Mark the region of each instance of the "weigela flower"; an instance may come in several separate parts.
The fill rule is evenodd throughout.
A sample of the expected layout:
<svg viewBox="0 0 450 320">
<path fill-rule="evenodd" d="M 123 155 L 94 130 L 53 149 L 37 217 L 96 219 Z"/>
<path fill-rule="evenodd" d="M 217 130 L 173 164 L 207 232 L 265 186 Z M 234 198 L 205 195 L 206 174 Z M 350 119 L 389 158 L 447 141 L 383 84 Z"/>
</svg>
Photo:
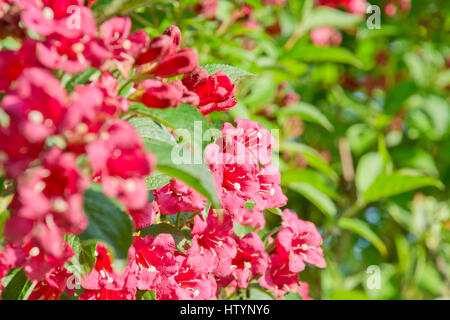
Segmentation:
<svg viewBox="0 0 450 320">
<path fill-rule="evenodd" d="M 253 276 L 263 275 L 269 267 L 269 256 L 265 251 L 265 247 L 261 239 L 256 233 L 249 233 L 241 239 L 236 237 L 237 247 L 237 254 L 232 261 L 232 265 L 233 271 L 230 278 L 235 279 L 238 287 L 242 289 L 246 289 Z"/>
<path fill-rule="evenodd" d="M 310 297 L 309 296 L 309 284 L 305 282 L 300 281 L 299 283 L 299 287 L 297 291 L 300 296 L 301 296 L 303 300 L 314 300 Z"/>
<path fill-rule="evenodd" d="M 339 31 L 332 27 L 321 27 L 317 28 L 314 28 L 310 33 L 311 40 L 315 45 L 320 46 L 338 46 L 341 44 L 342 40 L 342 35 Z"/>
<path fill-rule="evenodd" d="M 133 246 L 135 250 L 135 261 L 137 272 L 137 287 L 141 290 L 156 290 L 158 299 L 176 299 L 178 286 L 174 278 L 179 269 L 180 264 L 175 257 L 175 243 L 173 237 L 169 234 L 160 234 L 154 238 L 150 236 L 146 236 L 145 238 L 135 237 Z"/>
<path fill-rule="evenodd" d="M 232 272 L 232 259 L 236 256 L 237 250 L 235 241 L 232 237 L 233 229 L 233 224 L 230 216 L 226 215 L 218 216 L 212 211 L 210 211 L 206 220 L 200 215 L 195 216 L 194 221 L 194 226 L 191 233 L 192 239 L 192 245 L 188 250 L 188 263 L 201 272 L 211 272 L 220 277 L 224 277 L 228 275 Z"/>
<path fill-rule="evenodd" d="M 169 184 L 153 191 L 155 196 L 155 200 L 159 205 L 160 213 L 166 215 L 171 215 L 180 212 L 193 212 L 202 211 L 205 207 L 207 200 L 196 191 L 177 179 L 172 179 Z"/>
<path fill-rule="evenodd" d="M 129 210 L 138 210 L 144 208 L 147 202 L 148 196 L 145 182 L 143 178 L 150 173 L 154 165 L 154 156 L 144 151 L 143 143 L 139 135 L 131 124 L 125 121 L 117 120 L 101 135 L 101 140 L 93 142 L 87 146 L 87 151 L 92 168 L 95 176 L 99 177 L 102 183 L 105 194 L 112 197 L 117 197 Z"/>
<path fill-rule="evenodd" d="M 132 218 L 134 223 L 135 228 L 139 229 L 142 228 L 146 227 L 154 223 L 155 221 L 155 215 L 156 215 L 151 204 L 147 203 L 145 207 L 142 209 L 134 210 L 130 210 L 128 211 Z"/>
<path fill-rule="evenodd" d="M 196 13 L 196 14 L 200 14 L 213 19 L 216 17 L 216 13 L 218 5 L 218 0 L 204 0 L 198 3 L 197 3 L 194 9 Z"/>
<path fill-rule="evenodd" d="M 26 251 L 20 244 L 7 243 L 0 253 L 0 293 L 2 289 L 2 283 L 1 279 L 8 274 L 8 272 L 12 269 L 18 268 L 24 265 L 25 262 L 28 255 Z"/>
<path fill-rule="evenodd" d="M 36 40 L 26 39 L 23 43 L 21 48 L 17 51 L 9 50 L 0 50 L 0 92 L 8 90 L 10 87 L 12 82 L 18 79 L 24 69 L 38 65 L 35 52 L 36 52 Z"/>
<path fill-rule="evenodd" d="M 206 147 L 205 152 L 205 158 L 208 163 L 216 185 L 216 190 L 221 201 L 222 206 L 227 213 L 235 216 L 244 208 L 247 201 L 253 199 L 256 195 L 260 188 L 257 174 L 259 171 L 259 166 L 255 159 L 243 145 L 238 144 L 237 147 L 240 151 L 233 154 L 225 152 L 223 152 L 223 147 L 219 146 L 219 144 L 211 144 Z"/>
<path fill-rule="evenodd" d="M 260 164 L 265 165 L 271 161 L 272 149 L 275 145 L 275 139 L 268 130 L 257 122 L 245 119 L 240 119 L 238 118 L 233 121 L 236 123 L 236 127 L 229 123 L 225 123 L 220 131 L 224 134 L 225 140 L 225 145 L 227 152 L 236 153 L 240 152 L 238 147 L 242 145 L 255 157 Z"/>
<path fill-rule="evenodd" d="M 130 248 L 129 255 L 129 262 L 122 273 L 118 274 L 113 268 L 112 263 L 112 259 L 107 247 L 102 244 L 97 244 L 96 251 L 96 261 L 93 269 L 89 275 L 87 275 L 80 279 L 81 285 L 84 289 L 84 293 L 79 296 L 79 300 L 134 300 L 136 292 L 136 276 L 134 266 L 134 262 L 135 252 L 133 247 Z"/>
<path fill-rule="evenodd" d="M 148 63 L 172 54 L 177 51 L 181 43 L 181 32 L 177 26 L 172 25 L 167 28 L 163 34 L 152 39 L 146 51 L 140 55 L 137 59 L 137 64 L 143 64 Z"/>
<path fill-rule="evenodd" d="M 317 4 L 317 5 L 322 6 L 328 6 L 334 8 L 342 8 L 347 11 L 354 14 L 360 15 L 364 15 L 365 13 L 365 7 L 366 1 L 364 0 L 319 0 Z"/>
<path fill-rule="evenodd" d="M 316 266 L 323 269 L 326 265 L 323 255 L 323 250 L 319 247 L 322 243 L 322 239 L 314 224 L 308 221 L 304 221 L 298 218 L 296 214 L 286 209 L 283 211 L 282 224 L 283 228 L 277 235 L 276 242 L 277 246 L 276 250 L 281 257 L 289 261 L 289 270 L 292 272 L 299 272 L 305 269 L 305 262 Z"/>
<path fill-rule="evenodd" d="M 198 54 L 193 50 L 189 48 L 181 49 L 174 53 L 163 57 L 155 67 L 148 72 L 151 74 L 160 77 L 169 78 L 177 75 L 189 73 L 195 70 L 198 66 Z"/>
<path fill-rule="evenodd" d="M 59 257 L 54 256 L 50 254 L 46 253 L 39 249 L 41 247 L 32 242 L 28 242 L 24 247 L 28 252 L 28 258 L 23 268 L 26 275 L 31 281 L 43 281 L 51 275 L 57 268 L 62 266 L 70 260 L 74 253 L 71 247 L 65 242 L 58 242 L 62 244 L 62 251 Z M 55 240 L 50 237 L 49 241 Z M 49 236 L 47 234 L 44 236 Z"/>
<path fill-rule="evenodd" d="M 237 104 L 237 100 L 235 99 L 236 87 L 232 83 L 228 76 L 222 71 L 220 71 L 212 75 L 208 76 L 205 70 L 201 68 L 197 68 L 192 74 L 185 75 L 182 81 L 185 86 L 191 91 L 195 92 L 199 98 L 198 109 L 204 114 L 208 114 L 214 111 L 223 111 L 231 109 Z"/>
<path fill-rule="evenodd" d="M 284 294 L 289 291 L 292 291 L 298 288 L 298 273 L 290 271 L 289 265 L 289 261 L 276 254 L 270 257 L 270 267 L 268 271 L 264 276 L 260 278 L 259 282 L 261 286 L 266 289 L 270 290 L 274 292 L 276 297 Z"/>
<path fill-rule="evenodd" d="M 17 2 L 24 8 L 21 19 L 26 28 L 28 28 L 43 36 L 47 36 L 54 33 L 57 33 L 67 38 L 76 38 L 83 34 L 94 33 L 96 29 L 96 25 L 91 10 L 83 5 L 84 0 L 44 0 L 40 1 L 34 0 Z"/>
<path fill-rule="evenodd" d="M 111 59 L 114 59 L 118 61 L 133 60 L 135 56 L 139 55 L 149 44 L 149 38 L 143 29 L 134 33 L 131 33 L 132 22 L 130 18 L 126 17 L 114 17 L 103 23 L 100 27 L 100 37 L 105 47 L 111 54 Z"/>
<path fill-rule="evenodd" d="M 53 272 L 46 276 L 44 280 L 37 283 L 30 294 L 27 300 L 58 300 L 65 290 L 72 291 L 67 286 L 69 279 L 73 274 L 66 269 L 62 267 L 57 267 Z"/>
<path fill-rule="evenodd" d="M 10 207 L 14 215 L 22 218 L 31 220 L 35 225 L 32 231 L 32 236 L 40 238 L 38 234 L 39 228 L 44 226 L 39 223 L 44 222 L 45 228 L 49 228 L 55 231 L 55 238 L 61 233 L 55 230 L 60 228 L 62 232 L 78 233 L 85 229 L 87 222 L 83 209 L 83 193 L 87 186 L 87 182 L 85 178 L 79 174 L 74 155 L 69 153 L 65 153 L 60 149 L 55 147 L 47 151 L 43 156 L 43 166 L 31 171 L 19 178 L 18 183 L 17 192 Z M 48 252 L 58 257 L 61 248 L 57 247 L 58 243 L 44 238 L 41 240 L 44 241 L 43 246 L 53 248 Z"/>
<path fill-rule="evenodd" d="M 29 68 L 24 70 L 17 82 L 17 89 L 5 95 L 2 101 L 2 106 L 4 110 L 10 118 L 10 123 L 15 123 L 23 136 L 31 143 L 36 143 L 41 142 L 51 135 L 56 133 L 65 111 L 66 107 L 67 94 L 60 84 L 51 73 L 43 69 L 37 68 Z"/>
<path fill-rule="evenodd" d="M 175 276 L 174 279 L 178 286 L 178 300 L 215 300 L 216 296 L 217 286 L 216 281 L 213 276 L 207 273 L 200 272 L 188 263 L 188 258 L 185 254 L 180 254 L 176 256 L 176 258 L 180 265 L 178 272 Z"/>
</svg>

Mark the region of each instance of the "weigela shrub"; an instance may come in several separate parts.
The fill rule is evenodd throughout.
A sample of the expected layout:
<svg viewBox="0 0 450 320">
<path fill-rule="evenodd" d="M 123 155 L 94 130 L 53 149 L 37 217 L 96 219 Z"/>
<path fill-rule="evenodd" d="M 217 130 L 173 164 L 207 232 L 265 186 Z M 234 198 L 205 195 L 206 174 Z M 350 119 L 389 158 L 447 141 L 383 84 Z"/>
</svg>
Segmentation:
<svg viewBox="0 0 450 320">
<path fill-rule="evenodd" d="M 215 188 L 221 206 L 214 206 L 201 190 L 176 175 L 150 192 L 147 184 L 160 160 L 130 120 L 153 114 L 155 110 L 170 110 L 189 103 L 200 118 L 212 112 L 229 110 L 236 105 L 236 86 L 223 70 L 211 73 L 199 66 L 198 55 L 193 49 L 182 47 L 182 34 L 177 26 L 169 26 L 163 34 L 150 38 L 144 30 L 132 31 L 132 21 L 126 16 L 113 17 L 98 25 L 90 8 L 80 0 L 52 1 L 0 1 L 1 18 L 16 22 L 9 26 L 21 44 L 18 50 L 0 51 L 0 89 L 4 94 L 1 107 L 6 119 L 0 127 L 0 160 L 3 176 L 7 179 L 11 196 L 0 257 L 0 279 L 21 268 L 34 287 L 28 299 L 59 299 L 63 294 L 81 299 L 135 299 L 152 290 L 157 299 L 216 299 L 258 283 L 279 298 L 291 290 L 308 299 L 308 285 L 299 281 L 298 273 L 305 269 L 306 263 L 325 268 L 320 235 L 313 223 L 301 220 L 290 210 L 280 211 L 282 222 L 279 230 L 264 238 L 260 232 L 266 224 L 264 210 L 284 207 L 288 201 L 280 186 L 280 173 L 271 159 L 276 140 L 266 128 L 251 120 L 239 119 L 223 124 L 220 136 L 205 148 L 205 161 Z M 111 229 L 118 227 L 107 216 L 87 215 L 87 192 L 92 185 L 100 185 L 104 199 L 114 199 L 115 206 L 128 213 L 135 229 L 134 237 L 129 233 L 130 241 L 124 267 L 118 269 L 114 263 L 117 258 L 105 238 L 86 241 L 86 230 L 99 224 Z M 199 13 L 213 16 L 217 3 L 209 0 L 196 8 Z M 245 6 L 234 15 L 236 20 L 248 19 L 247 24 L 251 26 L 251 7 Z M 72 28 L 71 6 L 78 8 L 81 22 L 77 28 Z M 79 271 L 81 255 L 94 260 L 87 270 Z M 235 225 L 251 227 L 252 231 L 240 237 L 235 231 Z M 348 10 L 356 10 L 353 4 L 324 1 L 323 5 L 345 5 Z M 282 96 L 286 104 L 298 102 L 299 96 Z M 181 137 L 167 128 L 164 132 L 175 141 Z M 139 113 L 131 107 L 137 103 L 145 109 Z M 151 122 L 162 130 L 166 123 Z M 265 1 L 272 6 L 284 1 Z M 83 81 L 76 77 L 89 73 Z"/>
</svg>

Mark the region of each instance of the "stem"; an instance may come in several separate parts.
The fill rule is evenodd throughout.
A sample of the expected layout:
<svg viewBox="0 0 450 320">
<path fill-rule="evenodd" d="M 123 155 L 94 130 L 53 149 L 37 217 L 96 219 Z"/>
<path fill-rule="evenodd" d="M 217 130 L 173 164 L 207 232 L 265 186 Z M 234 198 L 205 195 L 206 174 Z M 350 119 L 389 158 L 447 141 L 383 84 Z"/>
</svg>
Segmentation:
<svg viewBox="0 0 450 320">
<path fill-rule="evenodd" d="M 179 211 L 177 214 L 176 224 L 176 228 L 179 229 L 181 220 L 181 214 Z"/>
</svg>

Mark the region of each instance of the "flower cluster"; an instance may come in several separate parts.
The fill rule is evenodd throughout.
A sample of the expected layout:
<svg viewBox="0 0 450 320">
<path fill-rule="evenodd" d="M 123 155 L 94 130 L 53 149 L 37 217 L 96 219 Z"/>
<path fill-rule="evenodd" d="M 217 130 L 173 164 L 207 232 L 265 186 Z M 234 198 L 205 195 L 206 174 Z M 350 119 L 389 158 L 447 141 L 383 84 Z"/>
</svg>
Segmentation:
<svg viewBox="0 0 450 320">
<path fill-rule="evenodd" d="M 181 48 L 182 39 L 179 27 L 169 26 L 162 34 L 151 39 L 143 29 L 133 32 L 131 18 L 113 17 L 98 26 L 89 5 L 81 0 L 48 1 L 44 0 L 12 0 L 0 2 L 0 18 L 12 22 L 7 32 L 19 39 L 20 49 L 0 51 L 1 120 L 0 125 L 0 175 L 9 182 L 11 197 L 0 252 L 0 280 L 12 270 L 21 268 L 34 285 L 28 299 L 59 299 L 63 294 L 76 295 L 80 299 L 137 299 L 142 292 L 154 291 L 158 299 L 214 299 L 248 288 L 250 283 L 258 284 L 281 298 L 287 291 L 296 291 L 307 299 L 308 286 L 299 282 L 298 275 L 307 263 L 325 268 L 321 246 L 322 239 L 313 223 L 299 220 L 296 214 L 286 210 L 282 213 L 283 227 L 274 240 L 269 236 L 263 241 L 260 233 L 266 225 L 265 210 L 285 207 L 287 199 L 282 190 L 280 173 L 271 159 L 276 140 L 269 131 L 256 122 L 244 119 L 235 119 L 236 126 L 225 122 L 217 140 L 205 148 L 205 161 L 211 173 L 221 206 L 212 210 L 206 197 L 184 182 L 174 178 L 168 183 L 152 191 L 153 201 L 149 201 L 146 179 L 155 170 L 156 160 L 133 125 L 126 120 L 133 111 L 129 104 L 137 101 L 152 109 L 177 108 L 182 102 L 196 107 L 201 114 L 229 110 L 236 105 L 236 86 L 222 70 L 211 75 L 199 65 L 197 52 L 189 48 Z M 78 254 L 68 239 L 83 232 L 90 224 L 85 214 L 85 192 L 94 183 L 100 185 L 104 195 L 116 199 L 134 222 L 135 232 L 125 268 L 120 271 L 114 268 L 114 258 L 106 244 L 99 242 L 95 246 L 94 263 L 90 271 L 81 278 L 71 265 Z M 169 221 L 176 214 L 178 237 L 166 232 L 148 235 L 145 228 L 157 223 Z M 244 6 L 233 14 L 236 21 L 245 21 L 249 28 L 253 22 L 251 6 Z M 300 97 L 291 95 L 280 97 L 285 105 L 295 103 Z M 240 236 L 235 231 L 235 225 L 250 227 L 252 231 Z M 210 14 L 216 3 L 210 1 L 204 10 Z M 282 5 L 285 1 L 266 1 L 270 5 Z M 89 74 L 83 81 L 76 77 L 80 75 Z M 190 215 L 181 221 L 181 213 Z M 186 235 L 181 241 L 178 234 Z"/>
</svg>

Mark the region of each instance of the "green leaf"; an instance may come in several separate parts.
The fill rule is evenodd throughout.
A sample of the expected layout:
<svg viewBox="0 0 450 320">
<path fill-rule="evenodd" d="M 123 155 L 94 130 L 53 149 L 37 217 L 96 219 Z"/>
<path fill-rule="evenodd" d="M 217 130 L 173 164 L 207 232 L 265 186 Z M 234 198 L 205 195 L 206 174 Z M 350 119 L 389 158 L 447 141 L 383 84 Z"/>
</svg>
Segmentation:
<svg viewBox="0 0 450 320">
<path fill-rule="evenodd" d="M 240 237 L 242 237 L 251 232 L 254 231 L 254 228 L 250 226 L 244 226 L 238 223 L 234 223 L 233 226 L 234 233 Z"/>
<path fill-rule="evenodd" d="M 168 184 L 172 178 L 172 177 L 169 176 L 165 174 L 154 174 L 156 175 L 152 175 L 146 178 L 146 181 L 148 190 L 154 190 L 162 187 Z"/>
<path fill-rule="evenodd" d="M 288 185 L 291 183 L 299 182 L 311 184 L 314 187 L 325 194 L 334 199 L 339 199 L 339 195 L 335 190 L 335 185 L 334 181 L 333 181 L 323 174 L 314 170 L 306 168 L 299 169 L 283 171 L 281 175 L 281 181 L 282 185 Z"/>
<path fill-rule="evenodd" d="M 144 228 L 140 229 L 140 237 L 144 237 L 148 235 L 155 237 L 160 234 L 169 234 L 173 236 L 176 245 L 177 245 L 182 241 L 185 239 L 185 234 L 181 231 L 178 229 L 167 223 L 161 223 L 159 224 L 154 224 Z"/>
<path fill-rule="evenodd" d="M 20 269 L 20 270 L 16 272 L 12 278 L 8 283 L 2 293 L 2 299 L 5 300 L 19 300 L 20 298 L 23 294 L 23 292 L 27 290 L 27 284 L 30 280 L 27 278 L 23 269 Z"/>
<path fill-rule="evenodd" d="M 312 122 L 320 125 L 329 131 L 333 131 L 334 130 L 333 126 L 326 116 L 318 109 L 314 106 L 310 104 L 304 102 L 300 102 L 296 104 L 288 107 L 286 107 L 281 109 L 279 113 L 279 118 L 278 120 L 280 124 L 283 123 L 286 116 L 295 115 L 300 116 L 303 120 Z"/>
<path fill-rule="evenodd" d="M 87 229 L 79 236 L 81 240 L 90 242 L 99 241 L 106 243 L 113 252 L 114 260 L 114 266 L 120 271 L 124 268 L 128 260 L 128 251 L 133 241 L 133 225 L 130 217 L 114 199 L 106 197 L 103 193 L 100 186 L 95 184 L 91 184 L 90 188 L 86 191 L 84 201 L 84 209 L 89 222 Z"/>
<path fill-rule="evenodd" d="M 352 65 L 358 68 L 362 68 L 363 66 L 361 61 L 350 51 L 342 47 L 317 47 L 313 45 L 297 44 L 292 50 L 286 53 L 286 57 L 296 58 L 301 61 L 308 62 L 332 62 Z"/>
<path fill-rule="evenodd" d="M 384 108 L 387 114 L 392 114 L 396 113 L 402 107 L 404 102 L 408 98 L 418 89 L 414 82 L 409 81 L 405 81 L 397 84 L 391 89 L 389 91 L 386 97 L 386 100 Z"/>
<path fill-rule="evenodd" d="M 219 71 L 222 71 L 226 73 L 226 74 L 230 79 L 232 83 L 236 85 L 245 78 L 255 76 L 255 74 L 246 71 L 236 67 L 224 64 L 209 64 L 202 67 L 207 71 L 209 75 L 214 74 Z"/>
<path fill-rule="evenodd" d="M 315 205 L 320 211 L 326 215 L 331 218 L 335 217 L 337 213 L 337 208 L 333 202 L 328 196 L 311 185 L 307 183 L 291 183 L 287 186 L 294 191 L 295 191 L 303 196 Z"/>
<path fill-rule="evenodd" d="M 157 170 L 165 175 L 165 177 L 161 177 L 163 181 L 155 181 L 154 186 L 150 181 L 150 188 L 153 188 L 166 181 L 168 176 L 178 178 L 199 192 L 212 202 L 216 208 L 220 208 L 220 203 L 216 193 L 213 179 L 208 167 L 203 162 L 203 158 L 201 152 L 192 153 L 188 147 L 176 143 L 175 139 L 171 136 L 166 127 L 157 123 L 151 119 L 147 118 L 134 118 L 129 121 L 137 130 L 143 138 L 147 150 L 149 150 L 157 157 Z M 177 121 L 171 120 L 169 121 L 173 126 Z M 140 110 L 141 106 L 134 105 Z M 185 105 L 189 110 L 190 106 Z M 204 120 L 200 113 L 201 120 Z M 151 109 L 144 107 L 146 109 Z"/>
<path fill-rule="evenodd" d="M 356 171 L 355 182 L 358 192 L 358 193 L 363 194 L 376 178 L 377 176 L 383 172 L 383 160 L 380 154 L 375 152 L 365 154 L 359 161 Z"/>
<path fill-rule="evenodd" d="M 387 256 L 387 249 L 385 245 L 375 232 L 372 231 L 367 223 L 363 221 L 357 219 L 351 218 L 342 218 L 338 220 L 338 227 L 355 232 L 357 234 L 362 237 L 366 239 L 375 246 L 382 256 Z"/>
<path fill-rule="evenodd" d="M 310 14 L 306 17 L 306 21 L 304 25 L 306 30 L 310 30 L 317 27 L 328 26 L 333 27 L 339 29 L 346 29 L 358 25 L 363 19 L 357 15 L 347 13 L 341 10 L 334 9 L 327 7 L 322 6 L 312 10 Z"/>
<path fill-rule="evenodd" d="M 66 86 L 65 86 L 68 92 L 72 92 L 75 86 L 84 84 L 87 82 L 94 76 L 100 72 L 98 70 L 93 68 L 89 68 L 89 69 L 82 73 L 74 76 L 67 82 Z"/>
<path fill-rule="evenodd" d="M 198 109 L 192 106 L 186 104 L 182 104 L 176 108 L 157 109 L 153 108 L 149 108 L 142 104 L 138 103 L 130 106 L 128 111 L 133 111 L 150 118 L 169 128 L 172 128 L 177 135 L 183 137 L 184 141 L 193 147 L 196 152 L 201 152 L 203 145 L 211 141 L 203 141 L 203 137 L 207 129 L 207 125 L 205 119 Z"/>
<path fill-rule="evenodd" d="M 338 177 L 336 173 L 333 169 L 320 155 L 316 150 L 304 144 L 295 142 L 285 142 L 280 145 L 280 151 L 287 151 L 291 152 L 300 153 L 304 157 L 307 162 L 309 166 L 314 168 L 321 172 L 325 173 L 328 176 L 334 181 L 336 181 Z"/>
<path fill-rule="evenodd" d="M 441 182 L 433 177 L 421 175 L 409 171 L 407 172 L 397 172 L 390 175 L 383 174 L 379 175 L 366 191 L 364 192 L 363 199 L 367 203 L 406 192 L 429 186 L 433 186 L 442 189 L 443 187 Z"/>
</svg>

